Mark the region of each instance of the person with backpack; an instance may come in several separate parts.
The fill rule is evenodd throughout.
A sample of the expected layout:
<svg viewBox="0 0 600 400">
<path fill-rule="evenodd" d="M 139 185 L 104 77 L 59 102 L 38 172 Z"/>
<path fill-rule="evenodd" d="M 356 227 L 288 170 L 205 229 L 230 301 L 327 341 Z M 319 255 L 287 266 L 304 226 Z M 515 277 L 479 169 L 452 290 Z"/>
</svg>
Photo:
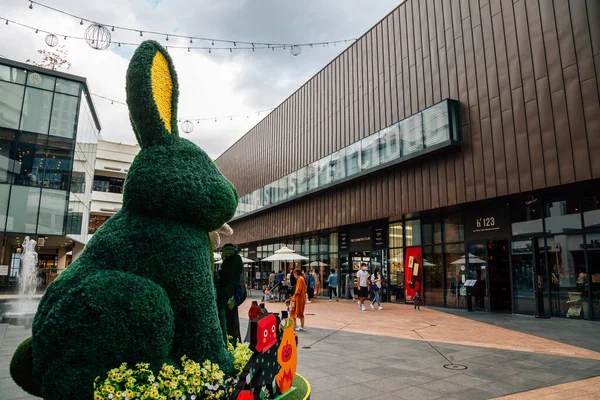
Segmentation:
<svg viewBox="0 0 600 400">
<path fill-rule="evenodd" d="M 329 302 L 330 301 L 332 301 L 332 296 L 334 293 L 337 302 L 338 301 L 339 301 L 337 290 L 338 282 L 338 277 L 336 273 L 335 269 L 331 269 L 331 272 L 328 278 Z"/>
<path fill-rule="evenodd" d="M 375 302 L 377 302 L 379 311 L 384 309 L 381 305 L 380 298 L 383 279 L 380 273 L 380 269 L 376 268 L 370 278 L 371 284 L 370 288 L 373 295 L 373 299 L 371 302 L 370 306 L 373 310 Z"/>
</svg>

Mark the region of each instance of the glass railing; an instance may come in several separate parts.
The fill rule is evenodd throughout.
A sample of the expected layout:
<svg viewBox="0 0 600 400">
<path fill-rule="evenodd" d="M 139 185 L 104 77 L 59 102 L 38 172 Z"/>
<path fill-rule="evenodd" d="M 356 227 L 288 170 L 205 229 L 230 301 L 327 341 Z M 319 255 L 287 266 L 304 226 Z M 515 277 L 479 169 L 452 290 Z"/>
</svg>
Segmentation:
<svg viewBox="0 0 600 400">
<path fill-rule="evenodd" d="M 447 99 L 419 113 L 383 129 L 352 144 L 307 165 L 292 173 L 241 197 L 234 219 L 253 213 L 265 208 L 292 200 L 314 192 L 402 162 L 450 147 L 461 146 L 458 117 L 458 101 Z"/>
</svg>

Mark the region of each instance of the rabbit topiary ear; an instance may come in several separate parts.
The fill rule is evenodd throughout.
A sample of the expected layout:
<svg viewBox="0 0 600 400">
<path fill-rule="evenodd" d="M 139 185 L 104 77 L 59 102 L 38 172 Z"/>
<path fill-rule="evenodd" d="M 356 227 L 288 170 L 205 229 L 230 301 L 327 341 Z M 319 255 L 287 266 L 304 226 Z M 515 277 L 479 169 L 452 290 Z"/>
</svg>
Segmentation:
<svg viewBox="0 0 600 400">
<path fill-rule="evenodd" d="M 141 147 L 156 145 L 167 145 L 174 142 L 178 134 L 177 121 L 177 111 L 178 89 L 177 78 L 172 61 L 166 50 L 157 41 L 145 41 L 136 50 L 129 64 L 126 77 L 126 92 L 131 122 L 138 141 Z"/>
</svg>

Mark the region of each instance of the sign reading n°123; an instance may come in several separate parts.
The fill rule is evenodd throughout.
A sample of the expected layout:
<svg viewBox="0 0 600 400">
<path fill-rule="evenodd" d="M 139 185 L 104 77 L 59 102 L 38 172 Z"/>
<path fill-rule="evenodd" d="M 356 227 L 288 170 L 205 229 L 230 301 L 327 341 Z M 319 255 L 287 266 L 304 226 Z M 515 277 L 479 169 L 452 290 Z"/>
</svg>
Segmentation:
<svg viewBox="0 0 600 400">
<path fill-rule="evenodd" d="M 510 215 L 508 208 L 480 208 L 472 211 L 466 215 L 465 222 L 465 235 L 467 241 L 488 240 L 508 238 L 511 232 Z"/>
</svg>

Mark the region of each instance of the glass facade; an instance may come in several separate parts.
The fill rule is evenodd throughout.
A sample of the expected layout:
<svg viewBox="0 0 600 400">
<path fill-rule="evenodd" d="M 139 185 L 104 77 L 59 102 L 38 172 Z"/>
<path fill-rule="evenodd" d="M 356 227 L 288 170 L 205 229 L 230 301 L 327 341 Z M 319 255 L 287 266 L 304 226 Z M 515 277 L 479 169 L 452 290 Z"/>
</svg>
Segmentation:
<svg viewBox="0 0 600 400">
<path fill-rule="evenodd" d="M 87 237 L 90 199 L 93 182 L 93 175 L 99 126 L 94 117 L 88 96 L 83 83 L 54 75 L 52 71 L 45 72 L 16 64 L 0 65 L 0 231 L 17 234 L 62 236 L 69 235 L 75 240 L 85 244 Z"/>
<path fill-rule="evenodd" d="M 281 179 L 266 185 L 258 190 L 264 190 L 265 194 L 261 201 L 256 204 L 252 203 L 254 192 L 241 197 L 234 219 L 267 206 L 293 199 L 302 194 L 335 184 L 359 174 L 368 173 L 377 169 L 398 163 L 446 147 L 460 144 L 460 132 L 458 132 L 458 106 L 455 101 L 446 100 L 413 116 L 368 136 L 363 139 L 307 165 L 292 173 L 295 185 L 293 191 L 279 192 L 273 196 L 271 188 L 282 184 Z"/>
</svg>

